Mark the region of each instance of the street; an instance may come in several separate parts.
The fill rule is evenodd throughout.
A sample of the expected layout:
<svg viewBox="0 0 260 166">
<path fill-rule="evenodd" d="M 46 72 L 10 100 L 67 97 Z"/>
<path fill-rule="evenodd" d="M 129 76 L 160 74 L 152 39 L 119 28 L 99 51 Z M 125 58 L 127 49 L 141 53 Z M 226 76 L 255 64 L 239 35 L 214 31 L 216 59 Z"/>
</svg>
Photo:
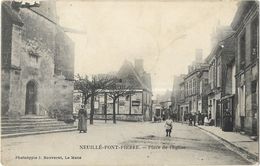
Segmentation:
<svg viewBox="0 0 260 166">
<path fill-rule="evenodd" d="M 70 165 L 82 165 L 86 164 L 91 165 L 123 165 L 121 164 L 135 165 L 139 162 L 139 165 L 174 165 L 178 164 L 193 165 L 208 165 L 212 164 L 217 165 L 229 165 L 233 164 L 240 165 L 251 164 L 235 153 L 226 148 L 225 146 L 203 131 L 196 127 L 185 124 L 178 123 L 174 123 L 172 137 L 165 137 L 164 123 L 138 122 L 117 122 L 116 126 L 110 121 L 106 124 L 102 121 L 95 121 L 93 126 L 88 126 L 88 132 L 79 134 L 78 131 L 37 135 L 26 136 L 22 137 L 2 139 L 2 165 L 19 165 L 23 164 L 30 165 L 41 165 L 46 164 L 59 165 L 63 164 Z M 29 160 L 22 157 L 33 157 Z"/>
</svg>

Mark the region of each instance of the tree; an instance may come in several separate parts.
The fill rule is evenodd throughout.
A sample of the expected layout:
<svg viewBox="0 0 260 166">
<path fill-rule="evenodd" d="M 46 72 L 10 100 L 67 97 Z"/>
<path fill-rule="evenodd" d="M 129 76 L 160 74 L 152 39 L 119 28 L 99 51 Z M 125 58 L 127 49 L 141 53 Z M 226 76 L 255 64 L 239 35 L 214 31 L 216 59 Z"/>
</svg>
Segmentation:
<svg viewBox="0 0 260 166">
<path fill-rule="evenodd" d="M 122 79 L 120 79 L 116 77 L 114 77 L 111 81 L 111 83 L 108 88 L 107 94 L 111 99 L 112 97 L 113 103 L 113 122 L 115 125 L 116 121 L 116 111 L 115 113 L 116 102 L 119 98 L 121 96 L 128 95 L 132 95 L 130 94 L 134 93 L 134 89 L 133 86 L 128 85 L 122 82 Z"/>
<path fill-rule="evenodd" d="M 111 86 L 113 79 L 108 75 L 98 75 L 92 76 L 92 77 L 91 81 L 87 75 L 83 76 L 80 76 L 79 74 L 75 76 L 76 78 L 74 84 L 74 88 L 81 91 L 83 95 L 84 99 L 84 107 L 86 107 L 87 102 L 90 97 L 91 99 L 91 103 L 90 120 L 90 124 L 93 124 L 94 110 L 94 100 L 96 95 Z"/>
</svg>

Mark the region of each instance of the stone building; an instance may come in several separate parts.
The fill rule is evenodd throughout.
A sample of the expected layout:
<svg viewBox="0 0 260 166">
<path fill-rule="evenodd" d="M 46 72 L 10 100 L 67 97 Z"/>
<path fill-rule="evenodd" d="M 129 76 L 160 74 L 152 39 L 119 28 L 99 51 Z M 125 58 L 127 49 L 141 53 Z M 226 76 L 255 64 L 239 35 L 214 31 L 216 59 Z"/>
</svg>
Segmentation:
<svg viewBox="0 0 260 166">
<path fill-rule="evenodd" d="M 133 89 L 133 93 L 119 97 L 118 101 L 116 103 L 116 117 L 118 120 L 137 121 L 148 121 L 152 120 L 152 95 L 151 78 L 150 74 L 145 71 L 143 65 L 143 59 L 135 59 L 135 65 L 133 66 L 131 62 L 125 61 L 117 73 L 117 77 L 121 79 L 123 84 L 134 85 Z M 110 93 L 105 91 L 95 97 L 95 112 L 94 119 L 105 119 L 105 108 L 107 108 L 107 119 L 112 119 L 113 109 L 113 100 L 105 93 Z"/>
<path fill-rule="evenodd" d="M 219 32 L 218 34 L 222 34 L 220 39 L 220 37 L 219 36 L 218 41 L 207 58 L 206 57 L 206 61 L 209 65 L 209 75 L 208 79 L 209 79 L 208 101 L 208 114 L 210 118 L 214 120 L 216 126 L 221 126 L 222 121 L 221 102 L 221 98 L 226 95 L 229 95 L 229 93 L 224 94 L 224 90 L 230 90 L 224 88 L 227 83 L 228 86 L 229 82 L 226 80 L 227 68 L 231 66 L 231 73 L 233 68 L 232 60 L 234 57 L 234 42 L 233 35 L 234 34 L 223 31 L 223 33 Z M 229 36 L 225 36 L 223 34 L 226 34 Z M 234 75 L 234 70 L 233 73 Z"/>
<path fill-rule="evenodd" d="M 40 6 L 22 7 L 19 2 L 11 1 L 5 1 L 1 3 L 2 11 L 2 41 L 1 64 L 2 68 L 1 73 L 1 111 L 2 115 L 6 115 L 10 117 L 14 117 L 26 115 L 46 115 L 50 111 L 56 109 L 68 112 L 72 112 L 73 108 L 73 86 L 74 64 L 74 45 L 70 38 L 66 35 L 58 23 L 58 18 L 56 14 L 56 6 L 55 1 L 40 1 Z"/>
<path fill-rule="evenodd" d="M 174 112 L 177 112 L 177 120 L 181 121 L 183 116 L 184 116 L 185 110 L 185 106 L 182 105 L 185 101 L 184 81 L 185 76 L 183 73 L 182 75 L 176 76 L 174 78 L 172 94 L 171 93 L 172 108 Z M 187 110 L 186 113 L 188 113 Z"/>
<path fill-rule="evenodd" d="M 193 114 L 198 113 L 198 109 L 202 111 L 202 104 L 203 106 L 205 101 L 203 97 L 203 101 L 202 99 L 202 95 L 200 95 L 200 82 L 204 83 L 202 85 L 204 86 L 205 81 L 203 80 L 207 79 L 208 68 L 208 64 L 204 63 L 202 59 L 202 51 L 198 50 L 196 52 L 196 58 L 192 65 L 189 66 L 188 73 L 184 78 L 185 99 L 185 104 L 183 105 L 188 105 L 188 112 Z"/>
<path fill-rule="evenodd" d="M 235 51 L 236 58 L 235 62 L 236 68 L 236 85 L 237 101 L 235 117 L 235 130 L 243 131 L 251 135 L 258 135 L 258 120 L 259 114 L 258 110 L 259 106 L 259 50 L 259 2 L 255 1 L 240 1 L 239 6 L 231 25 L 235 33 Z"/>
</svg>

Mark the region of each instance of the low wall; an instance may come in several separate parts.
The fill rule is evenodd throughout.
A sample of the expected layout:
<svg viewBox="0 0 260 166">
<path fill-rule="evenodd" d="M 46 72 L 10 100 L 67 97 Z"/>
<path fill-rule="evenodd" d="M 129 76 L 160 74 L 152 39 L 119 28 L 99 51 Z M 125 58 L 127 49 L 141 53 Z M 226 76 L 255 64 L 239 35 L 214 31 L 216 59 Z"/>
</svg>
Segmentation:
<svg viewBox="0 0 260 166">
<path fill-rule="evenodd" d="M 122 115 L 116 115 L 116 120 L 126 121 L 130 121 L 137 122 L 143 121 L 143 115 L 137 115 L 131 114 L 133 115 L 124 114 L 120 114 Z M 99 115 L 94 115 L 94 119 L 99 120 L 105 120 L 105 115 L 101 114 Z M 108 114 L 107 116 L 107 120 L 111 120 L 113 119 L 113 115 L 112 114 Z"/>
</svg>

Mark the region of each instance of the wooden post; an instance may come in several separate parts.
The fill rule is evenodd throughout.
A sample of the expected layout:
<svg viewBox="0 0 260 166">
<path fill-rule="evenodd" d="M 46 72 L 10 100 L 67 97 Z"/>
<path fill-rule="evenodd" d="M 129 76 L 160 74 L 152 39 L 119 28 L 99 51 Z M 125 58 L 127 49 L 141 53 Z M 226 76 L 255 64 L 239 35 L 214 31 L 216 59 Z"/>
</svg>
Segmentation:
<svg viewBox="0 0 260 166">
<path fill-rule="evenodd" d="M 129 100 L 129 114 L 131 115 L 132 102 L 131 101 L 131 95 L 130 93 Z"/>
<path fill-rule="evenodd" d="M 119 114 L 119 98 L 121 97 L 118 97 L 118 105 L 117 110 L 117 114 Z"/>
<path fill-rule="evenodd" d="M 104 109 L 105 119 L 105 123 L 107 123 L 107 94 L 105 91 L 104 100 Z"/>
<path fill-rule="evenodd" d="M 144 89 L 142 92 L 142 116 L 144 113 L 144 109 L 143 111 L 144 105 Z"/>
</svg>

